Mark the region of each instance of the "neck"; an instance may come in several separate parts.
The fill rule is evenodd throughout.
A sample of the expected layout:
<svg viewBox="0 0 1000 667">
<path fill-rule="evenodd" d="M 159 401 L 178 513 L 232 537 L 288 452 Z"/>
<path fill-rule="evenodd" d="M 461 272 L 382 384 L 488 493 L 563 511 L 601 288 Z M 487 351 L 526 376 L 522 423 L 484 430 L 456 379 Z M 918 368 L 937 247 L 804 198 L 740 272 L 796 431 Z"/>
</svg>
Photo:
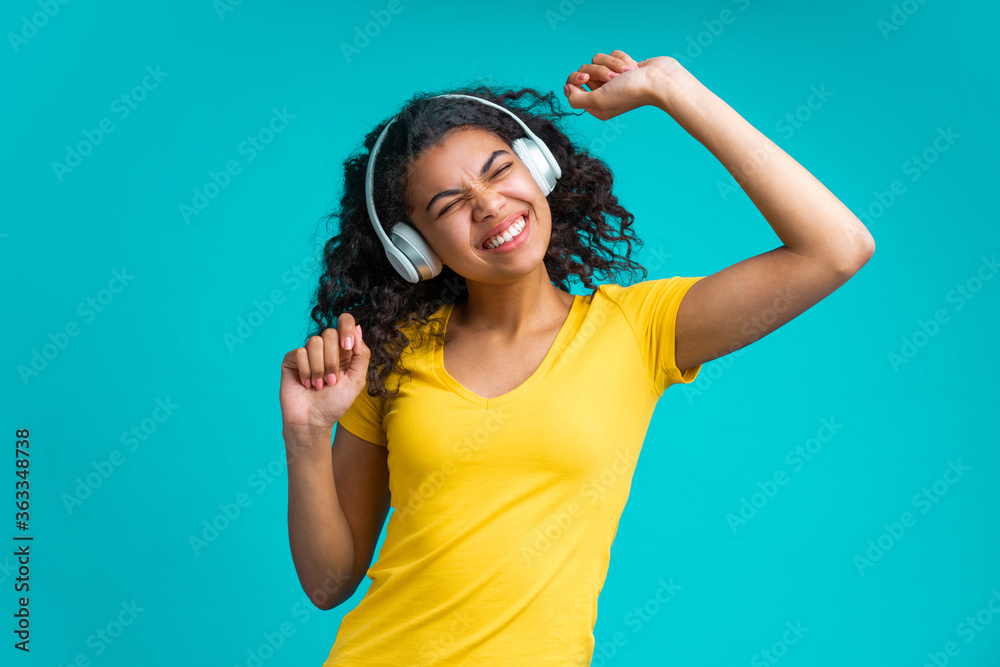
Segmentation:
<svg viewBox="0 0 1000 667">
<path fill-rule="evenodd" d="M 467 281 L 468 297 L 454 306 L 450 320 L 455 320 L 457 315 L 459 326 L 481 333 L 491 333 L 506 339 L 550 327 L 565 320 L 567 310 L 572 305 L 573 295 L 553 286 L 546 272 L 537 272 L 516 282 L 501 284 L 490 284 Z"/>
</svg>

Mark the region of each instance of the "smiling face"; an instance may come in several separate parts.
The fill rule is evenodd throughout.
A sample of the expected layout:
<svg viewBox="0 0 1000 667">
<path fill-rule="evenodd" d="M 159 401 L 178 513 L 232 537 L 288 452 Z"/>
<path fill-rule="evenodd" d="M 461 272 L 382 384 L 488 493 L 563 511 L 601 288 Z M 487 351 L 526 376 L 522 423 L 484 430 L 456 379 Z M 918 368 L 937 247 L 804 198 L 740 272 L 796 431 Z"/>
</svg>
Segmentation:
<svg viewBox="0 0 1000 667">
<path fill-rule="evenodd" d="M 504 283 L 523 277 L 541 266 L 548 246 L 551 232 L 551 215 L 547 200 L 522 161 L 500 137 L 482 128 L 467 126 L 453 129 L 446 134 L 443 142 L 422 152 L 407 170 L 405 194 L 411 221 L 444 264 L 469 281 L 489 283 Z M 512 238 L 498 247 L 483 244 L 503 232 Z"/>
</svg>

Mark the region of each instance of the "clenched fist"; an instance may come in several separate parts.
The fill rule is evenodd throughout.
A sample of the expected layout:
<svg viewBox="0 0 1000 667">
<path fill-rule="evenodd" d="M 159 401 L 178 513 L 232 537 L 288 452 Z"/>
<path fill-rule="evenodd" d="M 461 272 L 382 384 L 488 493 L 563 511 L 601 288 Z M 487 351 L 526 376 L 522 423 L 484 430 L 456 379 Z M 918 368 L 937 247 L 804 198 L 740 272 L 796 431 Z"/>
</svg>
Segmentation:
<svg viewBox="0 0 1000 667">
<path fill-rule="evenodd" d="M 363 343 L 361 326 L 357 326 L 352 315 L 345 313 L 338 318 L 337 328 L 327 328 L 319 335 L 310 337 L 304 346 L 293 349 L 284 356 L 281 366 L 280 401 L 284 429 L 312 435 L 331 433 L 334 425 L 347 411 L 364 388 L 371 350 Z"/>
</svg>

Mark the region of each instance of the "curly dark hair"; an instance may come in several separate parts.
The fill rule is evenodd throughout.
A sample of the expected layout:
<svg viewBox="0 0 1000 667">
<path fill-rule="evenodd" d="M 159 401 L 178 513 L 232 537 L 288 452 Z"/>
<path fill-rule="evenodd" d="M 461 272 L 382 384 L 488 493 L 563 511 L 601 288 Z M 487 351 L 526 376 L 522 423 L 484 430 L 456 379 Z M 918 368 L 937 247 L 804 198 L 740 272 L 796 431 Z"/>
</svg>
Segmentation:
<svg viewBox="0 0 1000 667">
<path fill-rule="evenodd" d="M 399 379 L 409 374 L 399 360 L 409 344 L 423 345 L 422 331 L 443 341 L 444 331 L 430 325 L 433 315 L 444 303 L 457 302 L 468 292 L 465 279 L 445 265 L 435 278 L 409 284 L 391 265 L 369 219 L 365 195 L 365 180 L 370 152 L 391 117 L 375 126 L 364 138 L 364 153 L 354 153 L 344 163 L 343 193 L 338 208 L 323 218 L 329 223 L 338 218 L 339 230 L 324 246 L 325 271 L 320 277 L 311 314 L 314 325 L 306 339 L 336 325 L 339 315 L 349 311 L 363 330 L 372 355 L 368 370 L 368 394 L 373 397 L 394 397 L 385 384 L 394 372 Z M 608 278 L 623 270 L 645 279 L 646 269 L 630 259 L 633 244 L 643 245 L 632 229 L 634 217 L 612 192 L 613 176 L 609 166 L 570 139 L 553 121 L 574 113 L 562 110 L 554 93 L 544 95 L 531 88 L 512 90 L 482 84 L 445 91 L 482 98 L 511 110 L 548 146 L 563 171 L 548 199 L 552 221 L 550 242 L 544 261 L 553 284 L 569 292 L 568 278 L 573 275 L 591 292 L 598 286 L 591 281 L 596 272 Z M 374 202 L 387 235 L 394 222 L 408 220 L 408 205 L 404 198 L 406 169 L 426 149 L 441 144 L 451 129 L 475 125 L 494 133 L 509 145 L 525 133 L 512 117 L 491 106 L 463 98 L 434 98 L 441 93 L 420 92 L 406 101 L 380 147 L 373 183 Z M 401 328 L 412 328 L 421 340 L 412 341 Z M 624 255 L 616 254 L 614 245 L 625 243 Z"/>
</svg>

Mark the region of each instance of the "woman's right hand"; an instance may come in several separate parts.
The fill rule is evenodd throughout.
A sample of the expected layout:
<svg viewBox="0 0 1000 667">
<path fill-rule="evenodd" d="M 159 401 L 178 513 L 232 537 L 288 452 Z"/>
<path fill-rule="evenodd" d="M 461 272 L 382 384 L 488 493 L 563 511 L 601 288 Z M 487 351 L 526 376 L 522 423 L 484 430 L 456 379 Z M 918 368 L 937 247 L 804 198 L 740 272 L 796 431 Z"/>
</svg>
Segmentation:
<svg viewBox="0 0 1000 667">
<path fill-rule="evenodd" d="M 327 328 L 321 334 L 310 337 L 304 346 L 293 349 L 284 356 L 281 366 L 281 378 L 279 395 L 284 429 L 307 435 L 332 433 L 334 424 L 347 412 L 360 392 L 364 390 L 371 350 L 363 343 L 361 326 L 357 326 L 352 315 L 345 313 L 338 318 L 337 328 Z"/>
</svg>

